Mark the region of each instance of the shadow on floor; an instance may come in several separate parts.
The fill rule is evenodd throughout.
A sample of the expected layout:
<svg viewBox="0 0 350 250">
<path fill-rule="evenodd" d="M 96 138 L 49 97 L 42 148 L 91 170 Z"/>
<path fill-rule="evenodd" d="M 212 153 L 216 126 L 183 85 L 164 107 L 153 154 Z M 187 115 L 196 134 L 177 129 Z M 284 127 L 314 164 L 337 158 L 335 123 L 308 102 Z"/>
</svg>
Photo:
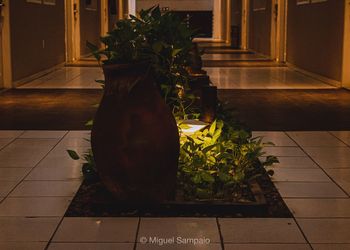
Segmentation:
<svg viewBox="0 0 350 250">
<path fill-rule="evenodd" d="M 350 91 L 342 89 L 326 90 L 240 90 L 218 90 L 219 98 L 229 106 L 235 108 L 238 113 L 237 117 L 253 130 L 265 130 L 269 131 L 276 130 L 350 130 Z M 92 106 L 100 101 L 102 90 L 90 90 L 62 89 L 58 90 L 38 89 L 16 89 L 0 93 L 0 129 L 57 130 L 77 130 L 86 129 L 85 122 L 93 117 L 96 109 Z"/>
<path fill-rule="evenodd" d="M 228 106 L 236 109 L 238 118 L 253 130 L 279 131 L 288 130 L 350 130 L 350 91 L 343 89 L 335 89 L 333 90 L 219 90 L 219 97 L 222 101 L 227 102 Z"/>
</svg>

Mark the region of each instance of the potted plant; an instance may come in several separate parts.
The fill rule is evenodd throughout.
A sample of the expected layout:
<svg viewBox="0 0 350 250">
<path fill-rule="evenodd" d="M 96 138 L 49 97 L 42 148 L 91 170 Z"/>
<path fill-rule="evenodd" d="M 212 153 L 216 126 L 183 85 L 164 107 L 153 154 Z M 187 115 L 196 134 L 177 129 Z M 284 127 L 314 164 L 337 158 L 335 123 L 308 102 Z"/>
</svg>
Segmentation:
<svg viewBox="0 0 350 250">
<path fill-rule="evenodd" d="M 150 50 L 150 45 L 145 34 L 148 26 L 134 18 L 117 21 L 115 28 L 105 36 L 101 38 L 104 48 L 100 49 L 92 44 L 88 44 L 97 59 L 101 62 L 105 78 L 104 93 L 94 120 L 91 135 L 91 144 L 97 171 L 102 181 L 118 200 L 128 203 L 148 203 L 159 202 L 172 199 L 175 195 L 177 170 L 179 154 L 179 136 L 176 122 L 170 109 L 162 97 L 155 81 L 151 67 L 153 55 Z"/>
</svg>

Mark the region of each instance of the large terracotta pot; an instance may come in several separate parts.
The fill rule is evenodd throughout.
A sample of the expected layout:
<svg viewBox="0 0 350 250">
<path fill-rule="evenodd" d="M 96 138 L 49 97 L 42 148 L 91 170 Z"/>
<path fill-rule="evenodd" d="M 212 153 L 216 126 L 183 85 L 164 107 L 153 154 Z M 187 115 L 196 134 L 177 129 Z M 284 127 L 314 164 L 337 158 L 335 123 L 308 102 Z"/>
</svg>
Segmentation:
<svg viewBox="0 0 350 250">
<path fill-rule="evenodd" d="M 138 64 L 108 65 L 103 67 L 105 78 L 105 87 L 104 94 L 94 120 L 91 139 L 93 153 L 99 175 L 108 190 L 112 192 L 119 201 L 134 203 L 149 203 L 160 202 L 164 200 L 170 200 L 175 196 L 176 180 L 179 152 L 179 137 L 177 125 L 171 111 L 162 98 L 149 72 L 149 66 L 146 62 Z"/>
</svg>

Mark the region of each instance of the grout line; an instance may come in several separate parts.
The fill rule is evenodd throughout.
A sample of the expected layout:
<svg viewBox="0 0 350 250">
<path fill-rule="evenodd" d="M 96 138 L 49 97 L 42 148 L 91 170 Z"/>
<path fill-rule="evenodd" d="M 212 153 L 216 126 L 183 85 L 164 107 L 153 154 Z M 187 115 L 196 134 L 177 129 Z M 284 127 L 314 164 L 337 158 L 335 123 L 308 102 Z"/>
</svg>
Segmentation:
<svg viewBox="0 0 350 250">
<path fill-rule="evenodd" d="M 138 223 L 136 231 L 135 240 L 133 248 L 133 250 L 136 250 L 138 241 L 138 237 L 141 221 L 141 217 L 138 218 Z"/>
<path fill-rule="evenodd" d="M 217 218 L 216 216 L 216 222 L 218 229 L 220 239 L 220 243 L 222 250 L 225 250 L 224 242 L 222 234 L 220 225 L 219 220 L 218 216 Z"/>
<path fill-rule="evenodd" d="M 64 215 L 63 215 L 60 220 L 55 229 L 52 235 L 47 243 L 47 244 L 44 249 L 45 250 L 47 250 L 53 239 L 58 230 L 62 223 L 64 218 L 65 218 Z"/>
<path fill-rule="evenodd" d="M 313 248 L 311 244 L 312 243 L 308 241 L 310 240 L 308 240 L 306 235 L 303 231 L 297 220 L 294 216 L 293 214 L 294 219 L 293 217 L 293 219 L 295 222 L 300 231 L 303 236 L 305 240 L 312 250 L 313 250 Z"/>
<path fill-rule="evenodd" d="M 3 201 L 8 197 L 9 197 L 10 194 L 24 181 L 26 177 L 30 175 L 30 174 L 34 169 L 37 166 L 50 154 L 57 145 L 61 142 L 68 132 L 66 132 L 66 134 L 60 139 L 59 139 L 57 143 L 53 146 L 52 147 L 35 165 L 15 186 L 10 190 L 4 198 Z M 21 134 L 22 135 L 24 132 Z"/>
<path fill-rule="evenodd" d="M 338 188 L 340 188 L 347 197 L 350 198 L 349 194 L 330 176 L 311 156 L 311 155 L 308 154 L 301 145 L 297 143 L 297 141 L 292 138 L 287 132 L 286 134 L 287 136 L 296 143 L 301 150 L 321 169 L 321 171 L 323 171 L 325 175 L 327 175 Z"/>
<path fill-rule="evenodd" d="M 340 138 L 335 135 L 330 131 L 327 131 L 330 135 L 334 137 L 346 145 L 346 147 L 350 147 L 350 145 L 346 142 L 344 141 Z"/>
</svg>

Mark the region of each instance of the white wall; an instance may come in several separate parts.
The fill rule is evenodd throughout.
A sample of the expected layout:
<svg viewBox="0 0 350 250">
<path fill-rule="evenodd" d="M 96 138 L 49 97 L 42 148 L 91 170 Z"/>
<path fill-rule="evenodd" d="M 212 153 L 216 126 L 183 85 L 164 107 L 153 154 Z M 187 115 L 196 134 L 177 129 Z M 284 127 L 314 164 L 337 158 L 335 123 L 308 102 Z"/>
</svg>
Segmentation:
<svg viewBox="0 0 350 250">
<path fill-rule="evenodd" d="M 213 10 L 213 0 L 136 0 L 136 8 L 138 11 L 142 9 L 146 9 L 159 4 L 161 8 L 163 7 L 167 7 L 171 10 L 176 10 L 181 11 L 179 10 L 198 11 L 204 11 Z"/>
</svg>

